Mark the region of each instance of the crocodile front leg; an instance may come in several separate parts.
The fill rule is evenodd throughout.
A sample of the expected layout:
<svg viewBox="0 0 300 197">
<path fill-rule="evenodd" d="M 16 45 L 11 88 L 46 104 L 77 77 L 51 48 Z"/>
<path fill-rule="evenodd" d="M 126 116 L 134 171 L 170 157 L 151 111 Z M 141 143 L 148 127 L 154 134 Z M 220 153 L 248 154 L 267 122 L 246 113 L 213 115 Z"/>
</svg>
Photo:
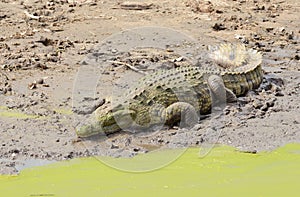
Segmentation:
<svg viewBox="0 0 300 197">
<path fill-rule="evenodd" d="M 166 108 L 165 109 L 163 113 L 166 125 L 172 126 L 176 123 L 180 121 L 182 121 L 182 125 L 181 123 L 180 126 L 187 127 L 191 127 L 195 125 L 199 120 L 199 116 L 195 108 L 195 107 L 188 103 L 184 102 L 177 102 L 172 104 Z"/>
<path fill-rule="evenodd" d="M 213 98 L 213 102 L 214 101 L 225 103 L 225 101 L 228 102 L 235 102 L 237 99 L 236 95 L 229 89 L 225 87 L 223 80 L 220 76 L 215 75 L 211 75 L 208 79 L 208 85 L 212 93 Z"/>
</svg>

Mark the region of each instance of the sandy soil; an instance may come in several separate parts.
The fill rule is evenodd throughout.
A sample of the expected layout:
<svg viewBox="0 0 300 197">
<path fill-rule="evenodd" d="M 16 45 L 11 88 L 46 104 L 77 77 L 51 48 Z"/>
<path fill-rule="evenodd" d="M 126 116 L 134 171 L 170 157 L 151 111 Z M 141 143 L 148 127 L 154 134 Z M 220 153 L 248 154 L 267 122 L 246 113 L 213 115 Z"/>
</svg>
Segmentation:
<svg viewBox="0 0 300 197">
<path fill-rule="evenodd" d="M 219 0 L 205 1 L 187 0 L 183 1 L 175 0 L 161 1 L 153 0 L 136 7 L 126 7 L 122 1 L 65 0 L 33 1 L 25 0 L 19 1 L 1 0 L 0 5 L 0 121 L 0 173 L 8 174 L 17 173 L 15 166 L 25 160 L 34 159 L 60 160 L 93 155 L 130 156 L 165 147 L 200 146 L 204 143 L 215 143 L 231 145 L 242 151 L 253 152 L 271 150 L 287 143 L 300 142 L 300 111 L 299 107 L 300 71 L 299 57 L 300 53 L 300 14 L 299 0 L 267 0 L 235 1 Z M 169 129 L 148 135 L 141 135 L 130 133 L 120 133 L 106 138 L 77 140 L 74 129 L 75 125 L 72 110 L 73 89 L 78 70 L 84 65 L 84 59 L 97 51 L 97 48 L 104 39 L 121 31 L 144 26 L 158 26 L 173 29 L 195 38 L 204 51 L 206 46 L 226 41 L 243 43 L 247 46 L 263 53 L 263 67 L 266 73 L 262 86 L 244 97 L 239 98 L 238 102 L 227 106 L 224 115 L 216 121 L 223 123 L 217 128 L 223 130 L 216 140 L 207 130 L 211 123 L 211 117 L 205 119 L 192 130 L 176 129 Z M 122 67 L 107 70 L 105 81 L 110 83 L 98 83 L 99 90 L 95 98 L 90 98 L 97 107 L 111 96 L 109 92 L 111 82 L 122 75 L 137 77 L 134 71 Z M 90 106 L 90 110 L 84 109 L 87 114 L 95 109 Z M 155 67 L 163 60 L 158 58 Z"/>
</svg>

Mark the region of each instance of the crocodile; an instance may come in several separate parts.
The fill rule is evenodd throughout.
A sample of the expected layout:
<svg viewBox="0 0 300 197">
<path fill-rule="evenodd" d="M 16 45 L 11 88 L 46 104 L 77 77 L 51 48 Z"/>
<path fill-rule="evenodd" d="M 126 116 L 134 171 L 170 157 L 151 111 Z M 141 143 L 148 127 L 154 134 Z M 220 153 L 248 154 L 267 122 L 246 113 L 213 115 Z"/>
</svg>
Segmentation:
<svg viewBox="0 0 300 197">
<path fill-rule="evenodd" d="M 263 73 L 261 64 L 262 60 L 262 54 L 252 49 L 247 49 L 243 44 L 222 44 L 210 49 L 210 56 L 213 61 L 211 65 L 203 67 L 193 66 L 182 67 L 166 70 L 157 70 L 141 78 L 135 87 L 131 88 L 127 94 L 108 111 L 104 112 L 96 110 L 94 118 L 91 122 L 77 128 L 76 131 L 78 137 L 89 137 L 98 134 L 108 135 L 123 130 L 134 130 L 147 129 L 157 125 L 162 125 L 171 126 L 180 123 L 180 126 L 191 126 L 195 124 L 199 121 L 199 114 L 209 114 L 212 108 L 213 102 L 225 101 L 230 102 L 236 101 L 236 97 L 243 96 L 249 91 L 259 87 L 263 78 Z"/>
</svg>

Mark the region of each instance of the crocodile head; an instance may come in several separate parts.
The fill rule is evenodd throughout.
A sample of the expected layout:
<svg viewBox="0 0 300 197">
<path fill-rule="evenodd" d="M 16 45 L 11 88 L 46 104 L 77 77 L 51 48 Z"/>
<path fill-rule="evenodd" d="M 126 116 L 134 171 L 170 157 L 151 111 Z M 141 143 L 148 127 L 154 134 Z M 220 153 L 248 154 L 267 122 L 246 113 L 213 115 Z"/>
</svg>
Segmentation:
<svg viewBox="0 0 300 197">
<path fill-rule="evenodd" d="M 77 136 L 82 137 L 89 137 L 94 135 L 99 134 L 105 135 L 117 132 L 123 129 L 127 128 L 131 126 L 135 117 L 135 112 L 131 110 L 126 109 L 122 108 L 124 109 L 119 109 L 116 111 L 110 111 L 105 114 L 99 116 L 95 116 L 97 117 L 92 123 L 84 125 L 77 129 L 76 130 Z"/>
</svg>

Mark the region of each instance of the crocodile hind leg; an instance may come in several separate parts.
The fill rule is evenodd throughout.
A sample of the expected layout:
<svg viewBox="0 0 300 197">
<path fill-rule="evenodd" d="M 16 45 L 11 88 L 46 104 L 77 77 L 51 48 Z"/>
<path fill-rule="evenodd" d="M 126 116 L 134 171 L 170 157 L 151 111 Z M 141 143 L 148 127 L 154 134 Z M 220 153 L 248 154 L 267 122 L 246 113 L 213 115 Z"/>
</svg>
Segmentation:
<svg viewBox="0 0 300 197">
<path fill-rule="evenodd" d="M 198 115 L 196 110 L 195 107 L 188 103 L 184 102 L 177 102 L 172 104 L 166 108 L 165 109 L 163 115 L 164 113 L 165 124 L 171 126 L 180 121 L 181 121 L 179 126 L 182 127 L 187 127 L 189 128 L 193 126 L 198 123 L 199 119 L 199 115 Z"/>
<path fill-rule="evenodd" d="M 181 122 L 180 126 L 189 127 L 194 126 L 199 120 L 199 116 L 197 112 L 200 110 L 196 110 L 194 106 L 188 103 L 184 102 L 176 102 L 167 107 L 164 111 L 164 116 L 165 124 L 171 126 L 180 121 L 182 121 Z M 224 83 L 222 78 L 216 75 L 211 75 L 208 79 L 208 85 L 211 91 L 212 95 L 212 107 L 221 106 L 225 106 L 227 101 L 228 102 L 232 102 L 236 101 L 236 95 L 229 89 L 225 87 Z"/>
<path fill-rule="evenodd" d="M 223 80 L 220 76 L 215 75 L 211 75 L 208 79 L 208 85 L 212 93 L 214 103 L 215 101 L 220 102 L 224 104 L 227 102 L 235 102 L 237 99 L 236 95 L 229 89 L 225 87 Z"/>
</svg>

